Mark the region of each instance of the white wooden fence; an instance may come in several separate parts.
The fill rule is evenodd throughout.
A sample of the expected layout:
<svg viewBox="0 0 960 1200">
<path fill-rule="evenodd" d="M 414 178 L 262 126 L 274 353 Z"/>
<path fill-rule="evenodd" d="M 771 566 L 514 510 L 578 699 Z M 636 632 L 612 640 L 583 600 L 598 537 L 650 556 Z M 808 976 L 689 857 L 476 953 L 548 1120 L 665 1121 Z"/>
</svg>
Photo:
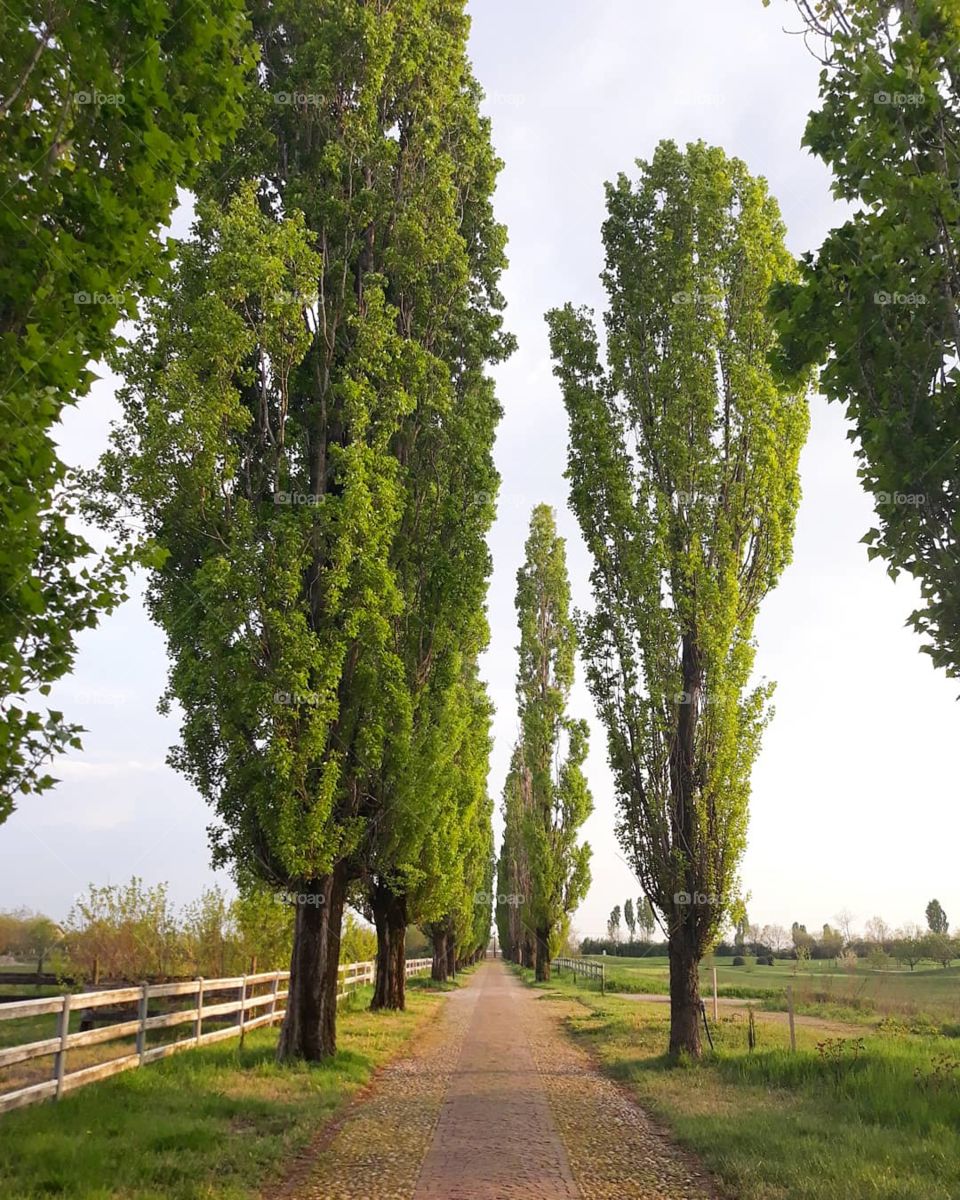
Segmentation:
<svg viewBox="0 0 960 1200">
<path fill-rule="evenodd" d="M 53 1059 L 52 1078 L 0 1094 L 0 1113 L 49 1098 L 59 1099 L 64 1093 L 117 1073 L 162 1059 L 179 1051 L 219 1041 L 282 1019 L 290 972 L 278 971 L 230 978 L 206 979 L 108 989 L 89 993 L 76 993 L 0 1004 L 0 1021 L 54 1015 L 58 1018 L 55 1037 L 0 1049 L 0 1069 L 51 1055 Z M 68 1051 L 134 1036 L 135 1051 L 96 1064 L 67 1072 Z M 70 1033 L 70 1014 L 111 1006 L 129 1007 L 137 1005 L 137 1018 Z M 338 1001 L 353 990 L 374 980 L 374 962 L 341 964 Z M 148 1048 L 148 1032 L 181 1025 L 190 1025 L 190 1036 Z M 150 1015 L 150 1002 L 158 998 L 191 998 L 191 1007 Z M 406 960 L 407 978 L 431 969 L 431 958 Z M 233 1018 L 228 1026 L 203 1032 L 204 1020 Z M 222 999 L 225 992 L 236 993 L 232 998 Z"/>
<path fill-rule="evenodd" d="M 575 978 L 580 975 L 598 980 L 600 987 L 601 994 L 605 993 L 605 973 L 604 964 L 595 962 L 584 958 L 574 958 L 558 957 L 553 960 L 553 964 L 556 968 L 558 975 L 562 976 L 563 968 L 571 971 Z"/>
</svg>

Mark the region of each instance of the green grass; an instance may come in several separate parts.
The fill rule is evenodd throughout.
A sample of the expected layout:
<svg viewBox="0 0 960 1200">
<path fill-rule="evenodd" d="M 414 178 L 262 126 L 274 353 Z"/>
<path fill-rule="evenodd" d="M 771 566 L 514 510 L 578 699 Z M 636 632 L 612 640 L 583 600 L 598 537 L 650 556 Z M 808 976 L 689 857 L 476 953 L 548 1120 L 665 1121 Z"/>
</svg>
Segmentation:
<svg viewBox="0 0 960 1200">
<path fill-rule="evenodd" d="M 718 995 L 730 998 L 753 998 L 763 1000 L 766 1008 L 784 1010 L 786 987 L 793 986 L 797 1011 L 823 1016 L 842 1015 L 852 1018 L 857 1014 L 890 1017 L 932 1025 L 960 1025 L 960 968 L 923 964 L 912 971 L 906 968 L 872 969 L 864 963 L 850 972 L 831 961 L 813 961 L 799 967 L 794 960 L 776 959 L 773 967 L 757 965 L 753 956 L 748 956 L 745 967 L 733 967 L 731 958 L 706 958 L 701 969 L 701 990 L 704 995 L 712 994 L 712 965 L 717 967 Z M 604 963 L 608 991 L 643 994 L 666 994 L 668 990 L 668 963 L 666 957 L 631 958 L 611 956 L 591 956 L 592 961 Z"/>
<path fill-rule="evenodd" d="M 277 1031 L 258 1030 L 247 1036 L 243 1049 L 234 1040 L 187 1052 L 76 1091 L 57 1104 L 44 1104 L 0 1116 L 0 1195 L 5 1200 L 201 1200 L 249 1200 L 260 1196 L 264 1183 L 276 1179 L 345 1099 L 368 1081 L 374 1069 L 397 1053 L 420 1023 L 428 1019 L 441 999 L 435 990 L 419 981 L 409 988 L 406 1013 L 367 1012 L 368 988 L 344 1003 L 338 1026 L 339 1054 L 324 1066 L 278 1066 L 274 1060 Z"/>
<path fill-rule="evenodd" d="M 699 1064 L 674 1065 L 665 1054 L 670 1022 L 666 1006 L 599 994 L 564 978 L 559 984 L 542 985 L 573 1036 L 590 1049 L 609 1074 L 633 1090 L 642 1104 L 660 1118 L 680 1142 L 698 1154 L 731 1194 L 745 1200 L 950 1200 L 960 1196 L 960 1055 L 950 1039 L 879 1032 L 861 1039 L 841 1029 L 830 1033 L 797 1027 L 798 1051 L 791 1054 L 785 1027 L 757 1021 L 758 1049 L 751 1053 L 747 1047 L 745 1014 L 725 1013 L 714 1033 L 716 1051 Z"/>
</svg>

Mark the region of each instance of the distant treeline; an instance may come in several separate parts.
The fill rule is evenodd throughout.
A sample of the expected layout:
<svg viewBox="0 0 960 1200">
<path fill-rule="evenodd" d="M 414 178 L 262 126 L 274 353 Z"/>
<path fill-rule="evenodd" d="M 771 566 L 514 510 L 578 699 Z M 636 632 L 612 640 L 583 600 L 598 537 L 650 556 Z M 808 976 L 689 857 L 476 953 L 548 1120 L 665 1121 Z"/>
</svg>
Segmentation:
<svg viewBox="0 0 960 1200">
<path fill-rule="evenodd" d="M 23 910 L 0 913 L 0 953 L 20 963 L 30 963 L 38 973 L 51 972 L 63 981 L 104 982 L 154 980 L 187 977 L 222 977 L 250 971 L 254 962 L 261 971 L 288 967 L 292 944 L 295 897 L 255 887 L 230 898 L 217 887 L 208 888 L 191 904 L 178 908 L 170 900 L 166 883 L 150 886 L 135 877 L 124 885 L 92 886 L 77 899 L 63 924 L 44 915 Z M 340 929 L 340 961 L 370 961 L 376 954 L 376 934 L 348 911 Z"/>
</svg>

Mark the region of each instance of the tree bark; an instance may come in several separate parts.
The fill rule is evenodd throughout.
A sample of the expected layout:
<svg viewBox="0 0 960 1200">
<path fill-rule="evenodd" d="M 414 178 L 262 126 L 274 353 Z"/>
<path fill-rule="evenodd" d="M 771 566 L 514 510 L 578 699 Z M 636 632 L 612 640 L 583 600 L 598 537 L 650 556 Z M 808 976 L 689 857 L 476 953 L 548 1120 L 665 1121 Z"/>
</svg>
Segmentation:
<svg viewBox="0 0 960 1200">
<path fill-rule="evenodd" d="M 445 982 L 447 978 L 447 936 L 445 931 L 436 930 L 432 935 L 433 955 L 431 974 L 431 980 L 438 982 Z"/>
<path fill-rule="evenodd" d="M 669 947 L 671 1024 L 670 1032 L 669 1053 L 674 1056 L 684 1052 L 698 1059 L 702 1053 L 700 1030 L 699 960 L 691 932 L 684 924 L 670 934 Z"/>
<path fill-rule="evenodd" d="M 551 976 L 551 963 L 549 947 L 549 927 L 539 927 L 536 932 L 536 959 L 535 968 L 537 981 L 549 981 Z"/>
<path fill-rule="evenodd" d="M 404 943 L 406 928 L 406 896 L 395 892 L 380 879 L 370 889 L 370 899 L 377 935 L 377 946 L 374 993 L 370 1006 L 371 1010 L 388 1009 L 403 1010 L 405 1006 L 405 952 Z"/>
<path fill-rule="evenodd" d="M 456 942 L 453 934 L 448 934 L 446 940 L 447 976 L 455 978 L 457 971 L 456 948 Z"/>
<path fill-rule="evenodd" d="M 696 738 L 703 685 L 702 655 L 695 635 L 689 632 L 682 637 L 681 665 L 684 699 L 679 706 L 677 729 L 670 756 L 671 806 L 671 839 L 674 847 L 681 849 L 687 861 L 682 887 L 689 894 L 685 903 L 676 902 L 671 921 L 668 946 L 670 970 L 671 1018 L 669 1050 L 672 1056 L 684 1052 L 695 1058 L 701 1057 L 700 1025 L 699 962 L 701 953 L 700 924 L 706 914 L 699 911 L 695 894 L 701 883 L 690 859 L 701 844 L 701 832 L 697 826 Z"/>
<path fill-rule="evenodd" d="M 333 872 L 303 886 L 299 895 L 312 898 L 309 903 L 298 903 L 295 916 L 294 935 L 286 1010 L 278 1042 L 277 1057 L 279 1061 L 292 1060 L 321 1061 L 336 1053 L 336 1013 L 341 926 L 348 879 L 346 863 L 335 865 Z"/>
<path fill-rule="evenodd" d="M 532 969 L 535 965 L 535 955 L 534 946 L 529 934 L 525 934 L 522 943 L 520 960 L 523 967 Z"/>
</svg>

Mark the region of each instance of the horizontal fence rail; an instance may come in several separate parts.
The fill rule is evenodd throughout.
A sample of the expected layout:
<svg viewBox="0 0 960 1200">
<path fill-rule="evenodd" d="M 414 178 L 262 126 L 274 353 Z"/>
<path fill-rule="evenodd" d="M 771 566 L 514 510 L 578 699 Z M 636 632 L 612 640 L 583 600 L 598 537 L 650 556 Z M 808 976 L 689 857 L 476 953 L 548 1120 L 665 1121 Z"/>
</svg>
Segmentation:
<svg viewBox="0 0 960 1200">
<path fill-rule="evenodd" d="M 278 1021 L 284 1017 L 290 973 L 286 970 L 226 978 L 193 980 L 112 988 L 88 993 L 79 992 L 0 1005 L 0 1021 L 56 1015 L 56 1036 L 0 1049 L 0 1069 L 52 1055 L 52 1074 L 48 1079 L 0 1093 L 0 1113 L 47 1099 L 58 1099 L 67 1092 L 134 1067 L 145 1065 L 181 1051 L 223 1040 Z M 70 1049 L 94 1046 L 120 1038 L 135 1039 L 121 1056 L 67 1072 L 67 1060 Z M 374 981 L 374 962 L 340 964 L 338 1001 L 359 987 Z M 154 1046 L 147 1045 L 150 1032 L 188 1025 L 188 1036 Z M 407 978 L 431 969 L 431 958 L 406 959 L 405 974 Z M 188 1007 L 151 1013 L 151 1000 L 187 1002 Z M 97 1011 L 105 1009 L 110 1022 L 97 1029 Z M 80 1030 L 70 1032 L 70 1018 L 80 1013 Z M 204 1021 L 217 1021 L 222 1027 L 204 1031 Z"/>
<path fill-rule="evenodd" d="M 570 970 L 575 977 L 581 976 L 599 981 L 601 995 L 605 990 L 605 971 L 604 964 L 581 958 L 572 958 L 561 957 L 552 960 L 559 976 L 564 969 Z"/>
</svg>

